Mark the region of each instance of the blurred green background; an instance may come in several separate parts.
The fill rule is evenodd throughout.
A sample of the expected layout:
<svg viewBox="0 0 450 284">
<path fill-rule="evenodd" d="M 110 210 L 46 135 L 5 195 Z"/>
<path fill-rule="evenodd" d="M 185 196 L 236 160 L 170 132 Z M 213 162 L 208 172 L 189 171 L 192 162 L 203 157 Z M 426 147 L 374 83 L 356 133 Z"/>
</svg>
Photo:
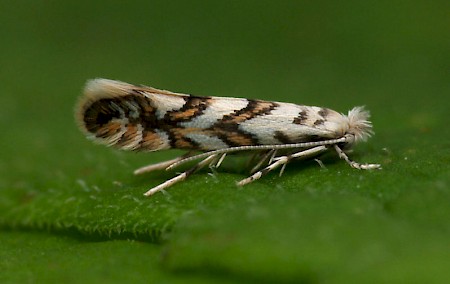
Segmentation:
<svg viewBox="0 0 450 284">
<path fill-rule="evenodd" d="M 450 149 L 448 119 L 450 104 L 450 1 L 73 1 L 18 1 L 0 2 L 0 130 L 0 244 L 0 281 L 4 283 L 23 282 L 112 283 L 157 281 L 161 283 L 186 282 L 371 283 L 389 282 L 446 283 L 450 280 Z M 161 172 L 135 177 L 131 171 L 137 167 L 175 157 L 179 151 L 144 154 L 118 152 L 87 141 L 75 126 L 73 108 L 86 80 L 97 76 L 192 94 L 257 98 L 328 107 L 343 112 L 357 105 L 365 105 L 371 112 L 376 135 L 367 142 L 357 146 L 351 157 L 360 162 L 382 163 L 384 170 L 365 172 L 352 169 L 333 155 L 323 157 L 326 169 L 322 169 L 313 161 L 291 163 L 281 178 L 274 173 L 244 188 L 236 188 L 234 182 L 245 177 L 245 159 L 231 157 L 213 177 L 204 170 L 186 181 L 150 198 L 142 197 L 143 192 L 171 177 L 174 173 Z"/>
</svg>

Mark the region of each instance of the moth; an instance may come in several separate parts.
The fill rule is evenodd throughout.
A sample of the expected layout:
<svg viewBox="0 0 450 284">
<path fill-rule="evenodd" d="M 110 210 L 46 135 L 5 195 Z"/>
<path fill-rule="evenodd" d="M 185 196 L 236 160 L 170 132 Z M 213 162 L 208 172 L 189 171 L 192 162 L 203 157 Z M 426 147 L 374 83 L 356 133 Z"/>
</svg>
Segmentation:
<svg viewBox="0 0 450 284">
<path fill-rule="evenodd" d="M 247 184 L 280 167 L 282 173 L 287 163 L 295 159 L 303 159 L 316 156 L 326 151 L 334 151 L 353 168 L 366 170 L 382 168 L 379 164 L 361 164 L 351 160 L 345 152 L 358 142 L 367 140 L 373 133 L 369 112 L 362 107 L 354 107 L 346 115 L 327 108 L 251 99 L 218 97 L 209 96 L 203 97 L 172 92 L 140 85 L 134 85 L 118 81 L 105 79 L 94 79 L 87 82 L 84 92 L 76 108 L 76 119 L 81 130 L 87 137 L 95 142 L 124 150 L 149 152 L 175 148 L 188 150 L 186 154 L 176 158 L 137 169 L 134 173 L 140 174 L 157 170 L 172 169 L 182 164 L 196 160 L 201 160 L 191 168 L 147 191 L 144 195 L 149 196 L 185 179 L 198 170 L 207 165 L 218 168 L 227 154 L 246 151 L 253 151 L 257 159 L 249 177 L 237 182 L 238 187 Z"/>
</svg>

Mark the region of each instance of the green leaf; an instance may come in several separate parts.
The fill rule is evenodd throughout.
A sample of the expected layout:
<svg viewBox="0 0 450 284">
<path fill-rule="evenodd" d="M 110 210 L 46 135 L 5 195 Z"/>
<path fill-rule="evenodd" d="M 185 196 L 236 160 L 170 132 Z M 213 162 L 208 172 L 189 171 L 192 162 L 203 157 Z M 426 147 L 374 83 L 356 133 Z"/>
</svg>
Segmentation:
<svg viewBox="0 0 450 284">
<path fill-rule="evenodd" d="M 376 2 L 369 5 L 363 1 L 334 2 L 262 1 L 198 1 L 77 2 L 32 1 L 12 3 L 1 8 L 2 40 L 0 47 L 0 130 L 0 283 L 35 282 L 107 283 L 139 282 L 225 282 L 308 282 L 357 283 L 404 282 L 447 283 L 450 278 L 450 221 L 450 133 L 448 129 L 450 45 L 444 28 L 450 25 L 445 1 Z M 184 152 L 127 153 L 92 144 L 78 131 L 73 116 L 73 108 L 85 81 L 97 76 L 199 95 L 246 97 L 328 107 L 344 113 L 356 105 L 365 105 L 371 112 L 376 134 L 366 142 L 356 146 L 350 158 L 363 163 L 381 163 L 383 170 L 359 171 L 351 168 L 332 151 L 321 157 L 325 169 L 312 160 L 290 162 L 281 178 L 274 172 L 243 188 L 236 188 L 235 182 L 247 176 L 246 158 L 238 155 L 228 157 L 217 173 L 202 170 L 186 180 L 148 199 L 142 193 L 174 176 L 176 172 L 157 172 L 139 176 L 132 175 L 134 168 L 176 157 Z"/>
</svg>

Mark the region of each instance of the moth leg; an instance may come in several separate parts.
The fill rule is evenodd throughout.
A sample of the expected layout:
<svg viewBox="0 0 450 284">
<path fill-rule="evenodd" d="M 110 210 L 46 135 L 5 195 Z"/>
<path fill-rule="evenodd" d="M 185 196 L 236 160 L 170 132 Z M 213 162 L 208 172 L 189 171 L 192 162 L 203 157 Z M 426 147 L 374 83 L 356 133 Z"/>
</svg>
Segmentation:
<svg viewBox="0 0 450 284">
<path fill-rule="evenodd" d="M 266 167 L 250 176 L 242 180 L 237 183 L 238 186 L 242 186 L 247 184 L 262 177 L 262 176 L 279 167 L 279 166 L 283 166 L 281 173 L 282 174 L 285 165 L 292 159 L 305 158 L 319 154 L 319 153 L 327 150 L 327 146 L 319 146 L 312 148 L 298 152 L 288 155 L 277 157 L 273 159 L 274 161 Z"/>
<path fill-rule="evenodd" d="M 350 160 L 346 153 L 336 145 L 334 145 L 334 147 L 340 158 L 345 160 L 352 168 L 359 169 L 367 170 L 372 169 L 381 169 L 381 165 L 379 164 L 360 164 L 354 161 Z"/>
<path fill-rule="evenodd" d="M 313 160 L 316 161 L 322 169 L 326 169 L 325 165 L 323 163 L 320 159 L 317 158 Z"/>
<path fill-rule="evenodd" d="M 211 166 L 209 167 L 219 168 L 223 161 L 227 155 L 227 153 L 223 153 L 221 156 L 216 159 L 218 161 L 215 161 L 211 162 Z"/>
<path fill-rule="evenodd" d="M 219 168 L 225 158 L 227 154 L 228 153 L 223 153 L 220 157 L 216 155 L 215 159 L 212 160 L 209 164 L 209 168 L 211 171 L 211 173 L 207 173 L 210 175 L 216 178 L 217 170 L 215 169 Z"/>
<path fill-rule="evenodd" d="M 256 163 L 260 164 L 265 157 L 271 150 L 267 150 L 269 151 L 256 151 L 253 153 L 252 154 L 249 159 L 247 159 L 246 163 L 246 167 L 248 167 L 248 169 L 251 165 L 255 165 Z"/>
<path fill-rule="evenodd" d="M 269 160 L 269 164 L 270 164 L 276 154 L 276 150 L 270 150 L 268 151 L 262 155 L 261 154 L 259 155 L 261 158 L 259 161 L 250 171 L 251 174 L 255 173 L 263 164 Z M 254 160 L 253 158 L 252 160 Z"/>
<path fill-rule="evenodd" d="M 189 152 L 184 155 L 177 157 L 173 159 L 149 165 L 136 169 L 134 172 L 135 175 L 146 173 L 157 170 L 163 170 L 172 165 L 190 156 L 191 156 L 191 152 Z"/>
<path fill-rule="evenodd" d="M 281 177 L 284 172 L 285 169 L 287 165 L 287 163 L 283 164 L 281 168 L 279 173 L 279 177 Z"/>
<path fill-rule="evenodd" d="M 146 196 L 150 196 L 157 192 L 167 188 L 175 184 L 176 183 L 184 180 L 189 176 L 206 165 L 210 163 L 215 159 L 217 158 L 217 154 L 213 154 L 213 155 L 207 157 L 203 160 L 198 163 L 193 167 L 186 171 L 170 179 L 155 187 L 152 188 L 143 194 Z"/>
<path fill-rule="evenodd" d="M 272 154 L 269 159 L 268 164 L 271 164 L 275 158 L 276 154 L 277 154 L 277 150 L 274 150 Z"/>
</svg>

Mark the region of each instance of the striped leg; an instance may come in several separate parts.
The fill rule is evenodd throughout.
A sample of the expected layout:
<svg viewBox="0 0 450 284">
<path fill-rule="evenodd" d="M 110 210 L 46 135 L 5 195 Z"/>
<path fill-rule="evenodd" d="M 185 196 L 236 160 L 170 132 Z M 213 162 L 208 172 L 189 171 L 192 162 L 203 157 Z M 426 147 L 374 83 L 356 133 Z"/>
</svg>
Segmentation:
<svg viewBox="0 0 450 284">
<path fill-rule="evenodd" d="M 139 175 L 145 173 L 151 172 L 157 170 L 163 170 L 180 161 L 190 156 L 191 156 L 191 152 L 188 152 L 188 153 L 170 160 L 165 161 L 158 163 L 149 165 L 136 169 L 134 172 L 135 175 Z"/>
<path fill-rule="evenodd" d="M 252 174 L 254 173 L 265 163 L 271 164 L 276 154 L 277 150 L 270 150 L 265 153 L 266 154 L 260 155 L 260 159 L 258 163 L 251 169 L 250 173 Z"/>
<path fill-rule="evenodd" d="M 280 166 L 283 166 L 282 171 L 287 163 L 293 159 L 297 159 L 310 157 L 318 154 L 327 150 L 327 146 L 319 146 L 312 148 L 298 152 L 288 155 L 274 158 L 272 162 L 268 166 L 245 179 L 242 180 L 237 183 L 238 186 L 242 186 L 252 182 L 260 178 L 264 175 L 277 168 Z"/>
<path fill-rule="evenodd" d="M 217 159 L 217 154 L 211 154 L 213 155 L 207 157 L 203 160 L 196 164 L 195 166 L 188 170 L 180 174 L 149 190 L 145 193 L 143 194 L 146 196 L 150 196 L 157 192 L 167 188 L 175 184 L 176 183 L 184 180 L 192 174 L 206 165 L 211 163 L 212 162 L 216 159 Z"/>
<path fill-rule="evenodd" d="M 341 149 L 336 145 L 334 145 L 334 147 L 340 158 L 345 160 L 352 168 L 359 169 L 367 170 L 374 169 L 381 169 L 381 165 L 377 164 L 360 164 L 356 162 L 349 159 L 349 158 L 342 149 Z"/>
</svg>

